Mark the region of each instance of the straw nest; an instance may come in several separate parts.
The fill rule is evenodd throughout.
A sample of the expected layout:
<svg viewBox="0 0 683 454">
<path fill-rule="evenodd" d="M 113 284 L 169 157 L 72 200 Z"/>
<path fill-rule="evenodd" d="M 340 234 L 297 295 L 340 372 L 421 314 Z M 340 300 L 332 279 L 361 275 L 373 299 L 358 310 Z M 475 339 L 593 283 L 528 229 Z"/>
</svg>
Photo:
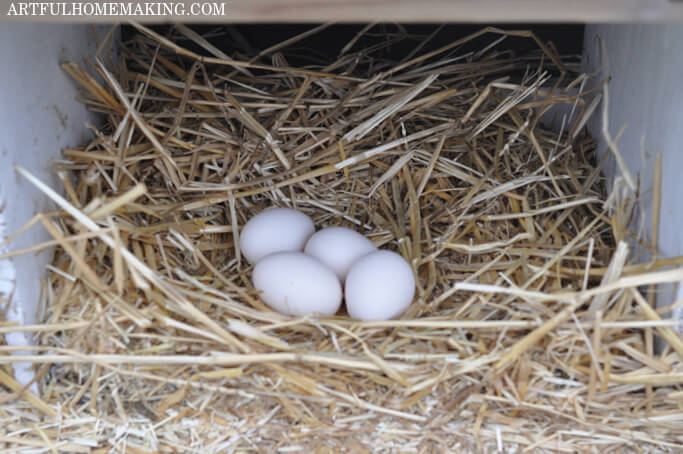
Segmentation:
<svg viewBox="0 0 683 454">
<path fill-rule="evenodd" d="M 374 29 L 366 27 L 342 49 L 338 59 L 297 68 L 287 64 L 290 47 L 324 26 L 253 55 L 228 55 L 191 30 L 178 25 L 165 37 L 137 24 L 138 35 L 121 45 L 121 62 L 113 66 L 101 50 L 90 67 L 69 63 L 63 67 L 81 86 L 85 105 L 107 118 L 86 147 L 65 150 L 56 165 L 65 192 L 64 199 L 23 169 L 17 169 L 57 203 L 59 210 L 35 216 L 55 239 L 34 249 L 57 245 L 44 294 L 44 325 L 0 327 L 3 333 L 22 330 L 36 333 L 37 346 L 3 358 L 2 382 L 11 390 L 3 396 L 1 442 L 12 452 L 415 452 L 679 452 L 683 445 L 682 343 L 671 321 L 661 317 L 672 308 L 652 309 L 655 284 L 683 279 L 678 259 L 656 260 L 656 239 L 638 239 L 654 258 L 643 265 L 634 264 L 625 241 L 636 237 L 627 227 L 639 211 L 634 179 L 625 172 L 608 196 L 594 146 L 583 128 L 607 86 L 578 71 L 578 58 L 562 56 L 530 32 L 486 29 L 429 53 L 422 50 L 430 37 L 407 37 L 400 28 L 361 48 L 357 40 Z M 239 229 L 251 216 L 270 206 L 292 206 L 311 216 L 318 227 L 342 224 L 363 233 L 377 245 L 400 252 L 412 265 L 418 282 L 416 300 L 399 320 L 360 323 L 346 316 L 292 318 L 272 312 L 260 300 L 250 281 L 250 267 L 239 255 Z M 14 382 L 8 362 L 35 362 L 39 398 Z M 381 50 L 404 38 L 415 38 L 415 51 L 401 62 L 383 60 Z M 522 57 L 505 50 L 505 38 L 513 36 L 536 41 L 538 50 Z M 559 105 L 566 107 L 559 132 L 544 127 L 541 119 Z M 663 351 L 654 352 L 655 337 L 663 338 Z"/>
</svg>

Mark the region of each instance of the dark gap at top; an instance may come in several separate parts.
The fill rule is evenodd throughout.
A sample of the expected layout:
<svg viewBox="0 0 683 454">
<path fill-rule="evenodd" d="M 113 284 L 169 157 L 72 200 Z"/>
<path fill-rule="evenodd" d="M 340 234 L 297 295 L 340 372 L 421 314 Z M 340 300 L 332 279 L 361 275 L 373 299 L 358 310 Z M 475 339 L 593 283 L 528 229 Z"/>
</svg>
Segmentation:
<svg viewBox="0 0 683 454">
<path fill-rule="evenodd" d="M 389 45 L 371 54 L 377 61 L 401 61 L 427 38 L 434 34 L 415 56 L 437 49 L 484 28 L 485 24 L 377 24 L 364 34 L 348 52 L 355 52 L 391 41 Z M 263 50 L 314 28 L 319 24 L 234 24 L 214 25 L 191 25 L 190 28 L 203 36 L 212 44 L 233 58 L 246 59 L 253 57 Z M 361 31 L 366 24 L 334 24 L 283 49 L 288 65 L 296 67 L 315 66 L 332 62 L 338 58 L 341 50 Z M 560 55 L 580 56 L 582 52 L 584 24 L 511 24 L 497 25 L 492 26 L 506 30 L 532 30 L 543 43 L 552 42 Z M 537 44 L 529 38 L 509 36 L 495 48 L 512 52 L 511 56 L 518 57 L 539 51 Z M 171 36 L 183 46 L 202 55 L 208 55 L 207 51 L 173 31 L 173 25 L 157 25 L 150 28 L 165 36 Z M 493 42 L 498 36 L 487 35 L 450 51 L 452 55 L 462 55 L 470 51 L 479 51 L 482 47 L 482 42 Z M 124 41 L 131 38 L 137 31 L 133 28 L 125 25 L 122 35 Z M 271 56 L 264 56 L 261 61 L 271 63 Z"/>
</svg>

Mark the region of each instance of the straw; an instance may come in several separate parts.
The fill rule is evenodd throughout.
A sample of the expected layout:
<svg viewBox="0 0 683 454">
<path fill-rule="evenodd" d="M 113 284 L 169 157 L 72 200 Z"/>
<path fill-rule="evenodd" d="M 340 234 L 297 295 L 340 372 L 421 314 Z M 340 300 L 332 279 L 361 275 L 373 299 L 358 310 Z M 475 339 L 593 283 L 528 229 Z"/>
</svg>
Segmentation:
<svg viewBox="0 0 683 454">
<path fill-rule="evenodd" d="M 164 35 L 136 23 L 133 36 L 119 44 L 122 59 L 116 68 L 105 64 L 102 42 L 92 64 L 65 63 L 63 67 L 81 88 L 81 101 L 106 118 L 89 143 L 67 149 L 55 165 L 65 196 L 21 167 L 16 170 L 58 206 L 56 211 L 38 214 L 8 242 L 39 222 L 53 238 L 49 242 L 3 253 L 3 258 L 55 248 L 47 273 L 44 323 L 24 326 L 0 322 L 0 334 L 23 333 L 36 337 L 35 347 L 0 347 L 0 380 L 10 391 L 1 408 L 4 425 L 0 443 L 7 452 L 498 452 L 678 452 L 683 450 L 683 348 L 677 320 L 665 319 L 649 302 L 660 284 L 683 280 L 683 257 L 653 258 L 647 263 L 636 263 L 626 240 L 637 235 L 628 223 L 640 201 L 628 174 L 607 193 L 595 144 L 583 128 L 608 94 L 605 83 L 576 72 L 578 57 L 563 55 L 529 31 L 486 28 L 434 50 L 426 50 L 436 34 L 410 35 L 403 27 L 372 24 L 362 28 L 330 58 L 302 46 L 312 38 L 324 39 L 327 23 L 263 50 L 219 48 L 209 36 L 179 25 Z M 311 216 L 317 228 L 340 225 L 355 229 L 383 248 L 399 252 L 412 265 L 418 282 L 416 297 L 404 315 L 394 320 L 361 322 L 346 315 L 290 317 L 269 310 L 251 284 L 251 267 L 239 254 L 241 228 L 256 213 L 273 206 L 291 206 Z M 10 363 L 36 364 L 40 399 L 19 385 L 9 374 Z M 563 105 L 574 109 L 560 132 L 547 129 L 540 117 Z M 511 37 L 535 43 L 536 50 L 514 57 L 505 46 Z M 404 40 L 412 51 L 398 62 L 387 58 L 389 47 Z M 647 333 L 659 335 L 665 348 L 657 353 Z M 617 140 L 610 137 L 610 154 L 619 157 Z"/>
</svg>

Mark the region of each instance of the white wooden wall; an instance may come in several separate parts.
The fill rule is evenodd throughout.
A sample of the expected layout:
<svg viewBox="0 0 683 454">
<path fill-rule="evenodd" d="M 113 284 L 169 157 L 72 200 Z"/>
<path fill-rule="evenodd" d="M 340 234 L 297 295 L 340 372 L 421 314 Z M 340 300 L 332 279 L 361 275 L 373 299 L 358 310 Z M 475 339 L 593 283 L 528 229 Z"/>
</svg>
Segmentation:
<svg viewBox="0 0 683 454">
<path fill-rule="evenodd" d="M 622 127 L 626 128 L 618 142 L 618 147 L 630 172 L 639 176 L 645 211 L 644 225 L 649 238 L 651 232 L 652 200 L 653 173 L 656 154 L 661 153 L 663 161 L 661 211 L 659 227 L 658 256 L 663 257 L 683 256 L 683 24 L 619 25 L 590 25 L 586 27 L 583 64 L 585 71 L 592 72 L 601 70 L 601 58 L 606 57 L 612 79 L 609 84 L 608 125 L 611 135 L 616 136 Z M 671 304 L 675 300 L 683 299 L 683 285 L 663 288 L 657 299 L 658 306 Z M 600 152 L 607 152 L 606 142 L 602 136 L 602 115 L 599 111 L 588 125 L 593 137 L 600 139 Z M 622 173 L 612 158 L 605 172 L 612 181 Z M 603 41 L 606 55 L 602 55 L 599 39 Z M 676 316 L 683 320 L 683 311 Z M 603 77 L 608 74 L 602 73 L 596 77 Z"/>
<path fill-rule="evenodd" d="M 50 161 L 60 157 L 60 150 L 65 147 L 82 145 L 90 134 L 83 123 L 97 120 L 75 98 L 78 94 L 76 86 L 58 65 L 64 61 L 80 61 L 93 55 L 96 49 L 93 26 L 84 25 L 5 24 L 0 27 L 0 54 L 4 62 L 0 77 L 0 244 L 6 235 L 16 231 L 37 213 L 51 207 L 45 198 L 29 182 L 17 175 L 13 167 L 20 165 L 54 188 L 59 188 Z M 45 275 L 49 252 L 37 255 L 29 254 L 9 259 L 0 259 L 0 306 L 9 320 L 29 324 L 34 323 L 41 291 L 38 278 Z M 49 239 L 43 227 L 37 224 L 10 245 L 13 250 L 41 243 Z M 9 345 L 29 345 L 33 341 L 22 332 L 6 335 Z M 18 380 L 24 382 L 31 376 L 24 365 L 16 365 L 15 370 Z M 99 36 L 104 36 L 102 27 L 98 27 Z"/>
</svg>

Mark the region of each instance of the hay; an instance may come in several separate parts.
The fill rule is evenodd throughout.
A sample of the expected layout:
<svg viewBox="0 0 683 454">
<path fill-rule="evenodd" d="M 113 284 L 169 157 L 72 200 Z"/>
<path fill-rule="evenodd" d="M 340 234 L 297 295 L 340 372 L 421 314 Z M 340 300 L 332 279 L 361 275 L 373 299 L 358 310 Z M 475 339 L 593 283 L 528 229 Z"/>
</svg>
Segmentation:
<svg viewBox="0 0 683 454">
<path fill-rule="evenodd" d="M 577 73 L 577 58 L 561 55 L 530 32 L 488 28 L 432 52 L 419 54 L 430 36 L 416 41 L 415 52 L 402 62 L 382 60 L 381 50 L 400 39 L 413 38 L 397 30 L 360 51 L 358 42 L 374 28 L 370 25 L 342 47 L 340 58 L 304 67 L 290 67 L 286 49 L 324 26 L 253 56 L 229 56 L 186 27 L 175 27 L 185 41 L 135 25 L 140 33 L 122 45 L 121 63 L 113 68 L 101 51 L 89 71 L 71 62 L 63 67 L 83 88 L 82 102 L 108 119 L 85 147 L 65 150 L 56 167 L 66 195 L 60 196 L 23 169 L 17 170 L 57 203 L 59 210 L 35 216 L 55 240 L 11 255 L 57 246 L 49 271 L 43 325 L 0 327 L 0 333 L 35 332 L 37 347 L 16 349 L 0 345 L 2 363 L 35 362 L 41 398 L 32 395 L 1 370 L 0 380 L 11 392 L 2 397 L 0 444 L 9 452 L 442 452 L 678 452 L 683 446 L 683 343 L 676 332 L 678 322 L 661 317 L 671 308 L 653 309 L 643 290 L 682 279 L 681 257 L 633 264 L 625 241 L 637 238 L 627 229 L 640 204 L 627 179 L 607 195 L 594 145 L 582 128 L 597 106 L 589 96 L 603 85 L 586 87 L 588 76 Z M 239 229 L 253 214 L 273 205 L 294 207 L 312 216 L 317 226 L 342 225 L 357 229 L 380 246 L 400 252 L 413 267 L 418 283 L 417 299 L 399 320 L 360 323 L 345 316 L 292 318 L 269 311 L 250 283 L 250 267 L 239 257 Z M 501 49 L 507 36 L 535 40 L 539 51 L 518 58 Z M 559 104 L 572 106 L 559 134 L 544 127 L 540 117 Z M 667 342 L 661 354 L 652 353 L 652 332 Z M 210 58 L 189 50 L 190 44 L 206 50 Z"/>
</svg>

